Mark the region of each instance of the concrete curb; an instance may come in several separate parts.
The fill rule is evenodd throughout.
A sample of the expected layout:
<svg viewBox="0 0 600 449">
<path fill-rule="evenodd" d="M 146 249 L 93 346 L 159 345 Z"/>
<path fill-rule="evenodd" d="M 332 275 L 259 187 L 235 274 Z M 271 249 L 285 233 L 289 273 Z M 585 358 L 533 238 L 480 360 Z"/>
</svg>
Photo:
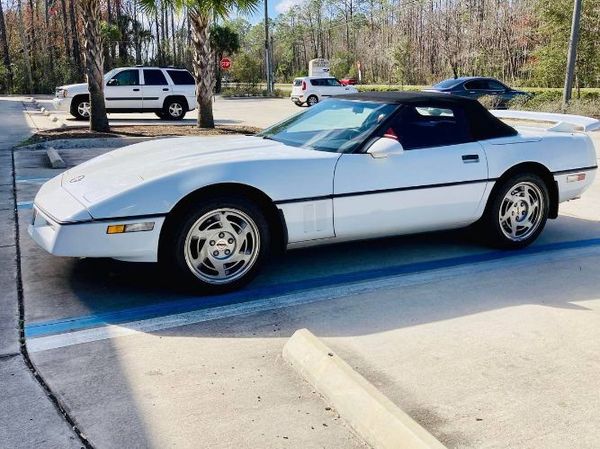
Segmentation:
<svg viewBox="0 0 600 449">
<path fill-rule="evenodd" d="M 58 152 L 54 147 L 49 147 L 46 151 L 51 167 L 57 169 L 62 168 L 66 168 L 66 164 Z"/>
<path fill-rule="evenodd" d="M 295 332 L 283 348 L 283 357 L 321 394 L 328 400 L 337 411 L 367 443 L 376 449 L 447 449 L 441 443 L 392 402 L 316 337 L 306 329 L 300 329 Z"/>
</svg>

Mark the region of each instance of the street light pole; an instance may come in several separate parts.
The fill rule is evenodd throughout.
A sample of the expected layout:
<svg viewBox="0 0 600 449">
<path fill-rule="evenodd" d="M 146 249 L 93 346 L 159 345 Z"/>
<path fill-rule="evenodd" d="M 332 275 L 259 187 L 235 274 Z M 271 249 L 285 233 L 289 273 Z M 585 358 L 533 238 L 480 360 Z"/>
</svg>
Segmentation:
<svg viewBox="0 0 600 449">
<path fill-rule="evenodd" d="M 572 21 L 571 33 L 569 43 L 567 59 L 567 64 L 565 80 L 563 92 L 563 107 L 566 107 L 571 98 L 571 93 L 572 89 L 576 57 L 577 46 L 579 34 L 582 0 L 574 0 L 574 7 Z"/>
<path fill-rule="evenodd" d="M 265 49 L 265 67 L 267 87 L 267 93 L 272 96 L 272 81 L 271 60 L 270 56 L 269 33 L 269 28 L 268 5 L 268 0 L 264 0 L 264 11 L 265 33 L 265 41 L 264 45 Z"/>
</svg>

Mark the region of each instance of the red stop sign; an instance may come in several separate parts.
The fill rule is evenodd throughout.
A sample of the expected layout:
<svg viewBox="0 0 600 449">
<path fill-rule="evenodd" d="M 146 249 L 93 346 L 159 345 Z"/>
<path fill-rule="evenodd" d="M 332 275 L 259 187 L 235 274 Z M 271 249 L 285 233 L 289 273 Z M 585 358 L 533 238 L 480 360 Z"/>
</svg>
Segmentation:
<svg viewBox="0 0 600 449">
<path fill-rule="evenodd" d="M 221 69 L 226 70 L 230 69 L 232 63 L 230 58 L 224 57 L 225 58 L 221 59 L 220 64 Z"/>
</svg>

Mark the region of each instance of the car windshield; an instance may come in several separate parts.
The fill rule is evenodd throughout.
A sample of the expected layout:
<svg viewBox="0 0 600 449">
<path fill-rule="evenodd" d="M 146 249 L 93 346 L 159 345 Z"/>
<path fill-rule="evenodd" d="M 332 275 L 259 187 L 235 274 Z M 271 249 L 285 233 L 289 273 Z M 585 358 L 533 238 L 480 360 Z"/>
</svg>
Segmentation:
<svg viewBox="0 0 600 449">
<path fill-rule="evenodd" d="M 261 132 L 257 136 L 281 142 L 287 145 L 329 152 L 350 152 L 363 142 L 380 123 L 392 114 L 397 105 L 372 102 L 338 99 L 329 99 L 311 107 L 307 110 L 273 126 Z"/>
<path fill-rule="evenodd" d="M 437 88 L 444 89 L 453 87 L 460 83 L 460 80 L 456 79 L 446 79 L 446 80 L 439 82 L 432 87 Z"/>
</svg>

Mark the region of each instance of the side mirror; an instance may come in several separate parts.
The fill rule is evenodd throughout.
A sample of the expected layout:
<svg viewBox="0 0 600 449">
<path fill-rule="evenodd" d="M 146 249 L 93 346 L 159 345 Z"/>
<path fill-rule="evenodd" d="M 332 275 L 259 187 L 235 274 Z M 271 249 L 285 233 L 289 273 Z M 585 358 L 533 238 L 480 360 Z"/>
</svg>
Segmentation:
<svg viewBox="0 0 600 449">
<path fill-rule="evenodd" d="M 381 137 L 374 142 L 369 148 L 367 152 L 374 158 L 386 158 L 391 155 L 400 155 L 404 153 L 404 149 L 401 143 L 397 139 L 389 137 Z"/>
<path fill-rule="evenodd" d="M 114 79 L 112 79 L 107 82 L 107 86 L 114 86 L 118 85 L 118 80 L 113 78 Z"/>
</svg>

